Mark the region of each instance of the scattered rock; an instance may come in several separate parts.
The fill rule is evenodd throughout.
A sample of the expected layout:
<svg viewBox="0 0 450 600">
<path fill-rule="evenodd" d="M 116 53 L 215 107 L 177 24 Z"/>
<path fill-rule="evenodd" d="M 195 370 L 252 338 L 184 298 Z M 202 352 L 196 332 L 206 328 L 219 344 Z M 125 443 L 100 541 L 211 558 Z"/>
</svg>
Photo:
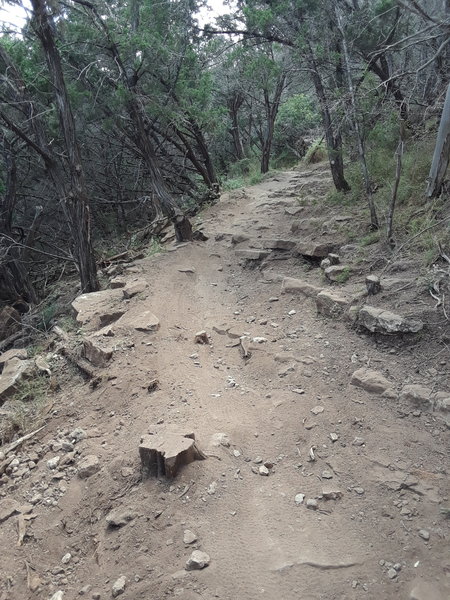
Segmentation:
<svg viewBox="0 0 450 600">
<path fill-rule="evenodd" d="M 100 336 L 92 336 L 83 340 L 83 347 L 84 357 L 92 364 L 97 367 L 105 367 L 110 359 L 112 358 L 113 352 L 113 348 L 108 344 L 107 346 Z"/>
<path fill-rule="evenodd" d="M 67 553 L 62 557 L 61 562 L 64 564 L 68 564 L 70 561 L 72 557 L 73 556 L 69 553 Z"/>
<path fill-rule="evenodd" d="M 52 470 L 56 469 L 60 461 L 60 456 L 56 456 L 47 461 L 47 467 L 51 470 Z"/>
<path fill-rule="evenodd" d="M 50 600 L 63 600 L 64 595 L 64 591 L 60 590 L 58 590 L 51 596 Z"/>
<path fill-rule="evenodd" d="M 349 308 L 351 302 L 348 297 L 333 290 L 320 291 L 316 297 L 316 302 L 317 312 L 331 318 L 338 318 L 342 316 L 345 311 Z"/>
<path fill-rule="evenodd" d="M 108 527 L 113 528 L 120 528 L 124 526 L 131 521 L 137 517 L 137 514 L 131 510 L 118 508 L 111 511 L 106 515 L 105 519 Z"/>
<path fill-rule="evenodd" d="M 321 475 L 322 478 L 325 479 L 331 479 L 333 478 L 333 474 L 328 470 L 324 470 Z"/>
<path fill-rule="evenodd" d="M 294 499 L 296 505 L 304 504 L 303 503 L 305 498 L 305 494 L 299 493 L 298 495 L 297 493 Z"/>
<path fill-rule="evenodd" d="M 355 386 L 363 389 L 371 393 L 375 393 L 380 394 L 391 387 L 391 383 L 380 373 L 374 370 L 366 368 L 360 368 L 353 373 L 351 379 L 351 384 Z"/>
<path fill-rule="evenodd" d="M 131 322 L 129 324 L 133 326 L 135 330 L 139 331 L 148 332 L 153 332 L 159 329 L 160 325 L 159 319 L 150 311 L 144 311 L 133 317 Z M 127 325 L 128 318 L 127 320 L 123 320 L 123 324 Z M 122 320 L 121 318 L 120 324 L 122 324 Z"/>
<path fill-rule="evenodd" d="M 191 431 L 185 431 L 174 428 L 167 428 L 159 433 L 142 436 L 139 451 L 144 475 L 148 476 L 174 478 L 179 469 L 182 465 L 186 465 L 196 460 L 202 460 L 204 456 L 197 447 L 195 441 L 195 434 Z"/>
<path fill-rule="evenodd" d="M 148 286 L 147 282 L 142 279 L 138 279 L 133 282 L 129 282 L 122 290 L 123 296 L 125 299 L 129 299 L 139 294 L 144 292 Z"/>
<path fill-rule="evenodd" d="M 32 375 L 32 362 L 28 360 L 23 360 L 17 357 L 13 357 L 6 361 L 4 364 L 3 370 L 0 376 L 0 405 L 2 405 L 7 398 L 17 390 L 17 385 L 26 377 Z"/>
<path fill-rule="evenodd" d="M 245 249 L 240 249 L 235 251 L 238 258 L 244 259 L 250 261 L 260 261 L 268 257 L 271 251 L 267 250 Z"/>
<path fill-rule="evenodd" d="M 306 503 L 306 507 L 309 509 L 313 510 L 317 510 L 318 506 L 318 501 L 315 499 L 308 499 Z"/>
<path fill-rule="evenodd" d="M 423 540 L 428 541 L 430 538 L 430 534 L 428 530 L 422 529 L 418 531 L 419 538 L 420 536 Z"/>
<path fill-rule="evenodd" d="M 295 241 L 282 239 L 270 239 L 266 240 L 261 240 L 262 247 L 265 249 L 288 250 L 289 250 L 295 247 L 296 243 Z"/>
<path fill-rule="evenodd" d="M 269 470 L 265 465 L 261 465 L 259 468 L 259 474 L 262 476 L 269 476 Z"/>
<path fill-rule="evenodd" d="M 215 447 L 221 447 L 219 446 L 230 447 L 231 442 L 227 434 L 225 433 L 219 432 L 221 433 L 216 433 L 212 435 L 211 441 L 211 445 Z"/>
<path fill-rule="evenodd" d="M 13 358 L 17 358 L 21 360 L 23 360 L 27 359 L 28 355 L 27 349 L 11 349 L 1 354 L 0 355 L 0 366 L 4 365 L 7 361 Z"/>
<path fill-rule="evenodd" d="M 115 598 L 125 592 L 126 584 L 126 577 L 122 575 L 115 581 L 112 587 L 112 594 L 113 598 Z"/>
<path fill-rule="evenodd" d="M 310 412 L 315 415 L 316 415 L 320 414 L 324 412 L 324 407 L 319 405 L 312 408 Z"/>
<path fill-rule="evenodd" d="M 38 356 L 34 359 L 34 363 L 39 373 L 44 373 L 49 376 L 51 376 L 51 370 L 49 365 L 47 361 L 42 356 Z"/>
<path fill-rule="evenodd" d="M 391 579 L 393 579 L 397 577 L 398 575 L 397 571 L 393 568 L 390 568 L 387 572 L 387 576 Z"/>
<path fill-rule="evenodd" d="M 93 475 L 99 471 L 101 467 L 98 456 L 92 455 L 88 455 L 79 462 L 77 467 L 78 471 L 78 475 L 81 479 L 85 479 Z"/>
<path fill-rule="evenodd" d="M 345 265 L 332 265 L 325 268 L 324 272 L 326 277 L 329 281 L 336 282 L 343 281 L 341 280 L 350 275 L 350 268 Z"/>
<path fill-rule="evenodd" d="M 417 319 L 407 318 L 386 310 L 365 305 L 358 313 L 358 323 L 369 331 L 383 334 L 398 333 L 415 333 L 419 331 L 423 328 L 423 322 Z"/>
<path fill-rule="evenodd" d="M 197 332 L 194 339 L 195 343 L 200 344 L 208 344 L 210 343 L 209 338 L 206 332 L 207 331 L 202 330 L 202 331 Z"/>
<path fill-rule="evenodd" d="M 337 500 L 342 498 L 343 494 L 341 490 L 330 488 L 327 488 L 322 490 L 322 495 L 325 500 Z"/>
<path fill-rule="evenodd" d="M 286 294 L 302 294 L 308 297 L 316 297 L 323 289 L 316 286 L 296 278 L 285 277 L 282 282 L 281 293 Z"/>
<path fill-rule="evenodd" d="M 198 550 L 194 550 L 191 555 L 187 561 L 185 567 L 186 571 L 200 570 L 206 567 L 210 564 L 210 556 L 206 553 Z"/>
<path fill-rule="evenodd" d="M 333 443 L 336 442 L 339 438 L 338 434 L 334 433 L 330 433 L 329 436 L 331 440 Z"/>
<path fill-rule="evenodd" d="M 120 277 L 116 277 L 112 279 L 111 278 L 110 285 L 111 289 L 115 289 L 124 288 L 126 284 L 126 280 L 124 278 Z"/>
<path fill-rule="evenodd" d="M 302 242 L 298 243 L 295 250 L 296 254 L 307 257 L 318 258 L 326 258 L 329 254 L 334 252 L 338 248 L 337 244 L 329 242 L 325 242 L 319 243 L 312 241 L 308 242 Z"/>
<path fill-rule="evenodd" d="M 431 399 L 432 393 L 431 389 L 420 385 L 412 384 L 403 387 L 400 393 L 400 399 L 410 402 L 418 406 L 425 406 L 429 404 Z"/>
<path fill-rule="evenodd" d="M 0 523 L 6 520 L 15 514 L 21 512 L 20 505 L 17 501 L 11 498 L 4 498 L 0 503 Z"/>
<path fill-rule="evenodd" d="M 193 543 L 196 542 L 198 538 L 197 537 L 195 533 L 194 533 L 190 530 L 185 530 L 184 533 L 183 538 L 183 542 L 188 545 Z"/>
<path fill-rule="evenodd" d="M 357 495 L 364 495 L 365 493 L 365 492 L 364 488 L 360 487 L 355 487 L 354 490 Z"/>
<path fill-rule="evenodd" d="M 365 441 L 363 438 L 359 437 L 355 437 L 352 443 L 353 446 L 360 446 L 358 447 L 365 445 Z"/>
</svg>

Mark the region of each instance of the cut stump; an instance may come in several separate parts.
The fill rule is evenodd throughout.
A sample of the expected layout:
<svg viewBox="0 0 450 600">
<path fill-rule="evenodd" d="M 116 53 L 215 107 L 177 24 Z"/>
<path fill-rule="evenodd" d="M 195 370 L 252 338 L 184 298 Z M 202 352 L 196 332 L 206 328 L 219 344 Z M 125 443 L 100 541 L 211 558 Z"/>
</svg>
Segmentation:
<svg viewBox="0 0 450 600">
<path fill-rule="evenodd" d="M 196 460 L 204 460 L 206 457 L 197 446 L 195 440 L 195 434 L 191 431 L 187 431 L 172 429 L 165 429 L 163 431 L 142 436 L 139 450 L 142 466 L 143 477 L 174 478 L 181 467 L 190 463 Z"/>
</svg>

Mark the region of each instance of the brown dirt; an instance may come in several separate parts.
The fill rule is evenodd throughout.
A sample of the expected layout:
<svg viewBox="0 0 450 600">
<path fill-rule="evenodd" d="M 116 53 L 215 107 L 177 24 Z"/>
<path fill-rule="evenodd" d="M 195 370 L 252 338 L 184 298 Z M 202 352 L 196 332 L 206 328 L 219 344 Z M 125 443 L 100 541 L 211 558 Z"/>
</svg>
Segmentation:
<svg viewBox="0 0 450 600">
<path fill-rule="evenodd" d="M 450 598 L 449 520 L 439 509 L 449 506 L 447 426 L 436 414 L 424 410 L 416 417 L 411 406 L 368 393 L 349 384 L 352 372 L 368 364 L 388 377 L 397 389 L 407 382 L 447 389 L 450 356 L 437 335 L 395 340 L 364 334 L 343 322 L 318 317 L 314 302 L 302 296 L 280 295 L 280 281 L 269 281 L 275 272 L 297 277 L 325 286 L 318 269 L 278 252 L 261 268 L 243 268 L 230 241 L 231 233 L 244 232 L 256 243 L 259 238 L 293 238 L 290 228 L 293 217 L 284 212 L 300 195 L 319 198 L 329 185 L 329 173 L 320 165 L 307 174 L 291 170 L 244 191 L 224 195 L 220 203 L 201 215 L 209 242 L 189 244 L 134 263 L 149 289 L 128 301 L 128 316 L 149 310 L 158 316 L 162 325 L 156 333 L 126 332 L 132 348 L 119 341 L 102 385 L 93 390 L 75 374 L 56 398 L 51 419 L 37 440 L 22 447 L 19 457 L 37 450 L 43 455 L 28 478 L 0 486 L 0 494 L 26 503 L 39 490 L 45 497 L 34 506 L 24 543 L 18 547 L 17 515 L 1 523 L 0 600 L 46 599 L 59 589 L 70 600 L 80 596 L 110 598 L 112 585 L 121 574 L 128 579 L 122 599 L 176 599 L 267 600 L 406 599 L 419 580 L 435 585 L 433 600 Z M 174 481 L 140 480 L 139 436 L 155 429 L 157 423 L 191 428 L 208 459 L 184 466 Z M 57 454 L 47 444 L 77 426 L 86 430 L 89 437 L 75 445 L 81 456 L 97 455 L 102 469 L 87 479 L 79 479 L 73 466 L 61 468 L 62 482 L 55 481 L 45 463 Z M 228 347 L 235 340 L 212 329 L 222 325 L 268 339 L 254 348 L 250 359 L 244 361 L 237 347 Z M 431 314 L 434 301 L 415 287 L 398 309 Z M 210 554 L 211 564 L 200 572 L 182 570 L 194 547 Z M 116 507 L 138 515 L 121 529 L 109 530 L 104 519 Z M 363 281 L 373 257 L 364 254 L 346 288 Z M 302 359 L 280 375 L 292 363 L 275 362 L 275 355 L 287 351 Z M 231 447 L 211 446 L 212 436 L 221 431 L 229 436 Z M 318 511 L 295 504 L 294 497 L 318 498 Z M 27 566 L 42 581 L 36 592 L 27 589 Z M 314 217 L 324 210 L 312 201 L 298 218 Z M 273 464 L 268 477 L 258 474 L 257 456 Z M 182 542 L 185 528 L 194 531 L 199 540 L 189 547 Z M 327 487 L 342 492 L 342 498 L 328 501 L 320 496 Z M 194 344 L 195 333 L 205 329 L 211 345 Z M 390 580 L 386 563 L 402 565 L 396 577 Z M 393 308 L 398 297 L 389 295 L 376 301 Z M 160 388 L 149 394 L 146 386 L 157 376 Z M 309 229 L 323 240 L 344 235 L 341 230 L 324 237 Z M 431 534 L 428 542 L 417 535 L 422 528 Z M 319 404 L 325 410 L 315 416 L 310 410 Z M 66 552 L 73 556 L 67 565 L 60 562 Z M 362 446 L 352 445 L 356 436 L 365 440 Z M 314 448 L 315 461 L 309 462 L 309 449 Z M 354 211 L 354 228 L 362 215 Z M 332 474 L 332 480 L 323 479 L 324 470 Z M 412 279 L 411 269 L 401 274 Z M 329 433 L 339 434 L 334 444 Z M 303 395 L 291 391 L 302 387 Z M 196 272 L 181 272 L 191 266 Z"/>
</svg>

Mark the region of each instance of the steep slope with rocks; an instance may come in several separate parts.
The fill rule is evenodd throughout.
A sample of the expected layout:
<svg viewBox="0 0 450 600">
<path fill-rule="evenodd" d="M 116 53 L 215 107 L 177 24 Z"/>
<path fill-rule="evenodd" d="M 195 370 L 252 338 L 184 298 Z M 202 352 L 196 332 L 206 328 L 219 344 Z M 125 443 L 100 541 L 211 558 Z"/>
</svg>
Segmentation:
<svg viewBox="0 0 450 600">
<path fill-rule="evenodd" d="M 164 253 L 138 261 L 115 274 L 110 290 L 79 297 L 73 305 L 82 332 L 75 338 L 83 348 L 90 384 L 58 358 L 50 366 L 71 379 L 54 398 L 51 417 L 38 434 L 0 457 L 1 600 L 99 598 L 166 599 L 358 599 L 363 598 L 445 600 L 450 596 L 448 445 L 450 397 L 448 378 L 450 359 L 444 339 L 450 332 L 438 322 L 433 300 L 419 284 L 416 265 L 398 261 L 388 272 L 371 268 L 375 263 L 355 245 L 348 245 L 348 230 L 362 228 L 362 215 L 354 208 L 347 215 L 317 203 L 331 185 L 328 171 L 321 165 L 309 171 L 287 171 L 246 190 L 224 195 L 219 203 L 203 214 L 201 226 L 210 240 L 177 246 L 168 242 Z M 156 462 L 143 472 L 138 451 L 142 440 L 159 450 L 148 452 Z M 367 296 L 367 275 L 381 275 L 377 294 Z M 178 471 L 173 479 L 153 476 L 165 468 Z"/>
</svg>

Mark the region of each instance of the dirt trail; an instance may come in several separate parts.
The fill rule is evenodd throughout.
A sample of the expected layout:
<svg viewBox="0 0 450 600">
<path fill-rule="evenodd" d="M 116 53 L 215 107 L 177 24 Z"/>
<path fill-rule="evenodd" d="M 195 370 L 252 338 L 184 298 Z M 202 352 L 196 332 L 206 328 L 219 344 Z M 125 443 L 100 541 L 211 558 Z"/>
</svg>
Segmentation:
<svg viewBox="0 0 450 600">
<path fill-rule="evenodd" d="M 129 331 L 134 346 L 118 348 L 107 370 L 108 380 L 92 391 L 77 378 L 55 408 L 56 412 L 38 445 L 47 444 L 60 433 L 80 426 L 89 436 L 76 444 L 80 454 L 99 456 L 101 470 L 82 481 L 72 466 L 63 470 L 62 481 L 54 480 L 45 462 L 59 453 L 49 450 L 29 479 L 15 483 L 7 493 L 22 503 L 38 491 L 44 496 L 32 509 L 37 516 L 28 526 L 29 539 L 18 548 L 15 518 L 1 524 L 1 599 L 48 598 L 54 591 L 65 590 L 64 598 L 110 598 L 112 585 L 123 574 L 128 582 L 121 598 L 254 600 L 393 598 L 443 600 L 450 597 L 449 521 L 439 510 L 448 504 L 448 432 L 444 422 L 425 412 L 416 417 L 396 400 L 374 395 L 350 385 L 351 373 L 368 364 L 389 376 L 397 386 L 404 383 L 420 361 L 410 346 L 395 346 L 394 352 L 341 321 L 323 319 L 311 299 L 280 293 L 279 273 L 302 277 L 323 286 L 318 270 L 306 271 L 304 262 L 274 252 L 265 269 L 245 267 L 229 240 L 235 232 L 250 237 L 236 248 L 249 248 L 263 238 L 293 239 L 290 229 L 298 194 L 320 196 L 330 185 L 328 172 L 321 167 L 307 174 L 291 170 L 259 185 L 228 195 L 201 217 L 209 242 L 190 244 L 135 263 L 133 275 L 148 281 L 148 291 L 128 301 L 128 317 L 150 310 L 160 318 L 160 329 L 152 334 Z M 185 466 L 174 481 L 139 480 L 139 436 L 156 428 L 176 424 L 191 428 L 208 459 Z M 250 359 L 244 361 L 232 337 L 215 332 L 225 325 L 239 333 L 268 340 L 255 344 Z M 210 565 L 201 571 L 184 571 L 184 564 L 195 547 L 211 556 Z M 106 527 L 105 514 L 116 508 L 134 513 L 129 523 L 114 531 Z M 35 593 L 27 590 L 25 560 L 43 581 Z M 194 344 L 194 334 L 204 328 L 210 337 L 211 345 Z M 231 447 L 212 445 L 213 435 L 227 433 Z M 199 540 L 191 545 L 183 544 L 183 530 L 192 530 Z M 272 463 L 268 476 L 259 475 L 260 461 Z M 146 388 L 154 376 L 161 387 L 151 394 Z M 338 499 L 323 499 L 324 489 L 338 492 Z M 307 499 L 317 499 L 318 509 L 306 508 Z M 295 504 L 296 494 L 306 495 L 303 504 Z M 67 564 L 60 563 L 66 553 L 73 555 Z M 429 533 L 429 541 L 419 536 L 420 529 Z M 44 499 L 56 499 L 54 507 Z"/>
</svg>

